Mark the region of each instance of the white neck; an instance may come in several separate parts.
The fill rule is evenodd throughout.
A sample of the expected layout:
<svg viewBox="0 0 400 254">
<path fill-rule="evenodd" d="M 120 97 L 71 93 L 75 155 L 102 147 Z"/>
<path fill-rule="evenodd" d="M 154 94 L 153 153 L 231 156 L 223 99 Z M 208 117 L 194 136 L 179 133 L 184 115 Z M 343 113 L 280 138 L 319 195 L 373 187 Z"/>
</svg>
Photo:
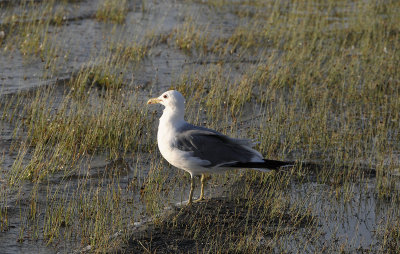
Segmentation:
<svg viewBox="0 0 400 254">
<path fill-rule="evenodd" d="M 177 128 L 178 127 L 185 123 L 184 116 L 184 110 L 175 108 L 176 109 L 165 108 L 159 122 L 160 126 L 169 126 Z"/>
</svg>

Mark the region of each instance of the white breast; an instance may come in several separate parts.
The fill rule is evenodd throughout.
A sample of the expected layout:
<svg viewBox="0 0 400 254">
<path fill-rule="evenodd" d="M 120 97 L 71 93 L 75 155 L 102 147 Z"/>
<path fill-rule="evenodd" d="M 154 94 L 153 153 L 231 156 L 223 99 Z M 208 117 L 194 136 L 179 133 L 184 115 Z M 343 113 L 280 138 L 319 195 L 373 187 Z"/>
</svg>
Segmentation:
<svg viewBox="0 0 400 254">
<path fill-rule="evenodd" d="M 182 151 L 173 146 L 176 144 L 176 140 L 177 130 L 176 126 L 168 126 L 168 123 L 160 121 L 157 136 L 158 145 L 160 152 L 165 159 L 172 165 L 176 167 L 184 170 L 192 174 L 198 175 L 208 169 L 202 167 L 201 165 L 208 165 L 209 162 L 196 157 L 193 157 L 191 152 Z"/>
</svg>

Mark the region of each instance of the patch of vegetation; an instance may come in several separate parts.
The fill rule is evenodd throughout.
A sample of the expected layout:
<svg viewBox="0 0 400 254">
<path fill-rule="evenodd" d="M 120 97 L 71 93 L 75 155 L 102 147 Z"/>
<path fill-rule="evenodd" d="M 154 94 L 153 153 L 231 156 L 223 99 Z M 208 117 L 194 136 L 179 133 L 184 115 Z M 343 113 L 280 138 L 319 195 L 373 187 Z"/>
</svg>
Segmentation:
<svg viewBox="0 0 400 254">
<path fill-rule="evenodd" d="M 195 24 L 197 23 L 190 18 L 187 18 L 183 24 L 174 29 L 172 33 L 174 36 L 175 43 L 179 49 L 183 50 L 184 52 L 189 53 L 193 51 L 193 50 L 203 52 L 207 52 L 208 48 L 208 36 L 205 31 L 207 31 L 207 27 L 203 27 Z"/>
<path fill-rule="evenodd" d="M 110 22 L 121 24 L 125 22 L 126 15 L 128 10 L 127 7 L 127 1 L 125 0 L 103 0 L 98 9 L 96 15 L 96 17 L 98 20 Z"/>
<path fill-rule="evenodd" d="M 116 101 L 111 92 L 106 93 L 103 99 L 95 92 L 91 95 L 87 95 L 84 100 L 80 99 L 74 99 L 73 93 L 68 95 L 60 102 L 53 101 L 54 91 L 49 91 L 45 93 L 39 92 L 32 98 L 25 98 L 23 107 L 19 113 L 25 118 L 5 118 L 20 123 L 20 133 L 27 137 L 21 139 L 25 146 L 33 146 L 32 156 L 27 166 L 16 165 L 14 169 L 10 172 L 13 178 L 31 178 L 35 179 L 45 177 L 47 173 L 52 172 L 58 169 L 65 170 L 71 167 L 85 155 L 94 153 L 105 152 L 112 159 L 117 159 L 124 156 L 128 151 L 132 152 L 138 149 L 136 140 L 140 139 L 146 127 L 150 122 L 146 119 L 147 111 L 138 103 L 137 98 L 127 94 L 125 98 L 120 96 Z M 19 155 L 23 157 L 27 154 L 23 152 Z"/>
<path fill-rule="evenodd" d="M 178 208 L 165 218 L 150 224 L 145 228 L 134 233 L 128 242 L 128 246 L 124 246 L 123 252 L 153 252 L 168 253 L 175 252 L 179 253 L 218 252 L 235 252 L 256 253 L 268 251 L 273 251 L 276 247 L 273 240 L 282 236 L 291 234 L 301 228 L 314 226 L 317 219 L 307 211 L 292 206 L 282 197 L 274 197 L 261 185 L 252 185 L 252 191 L 241 195 L 238 190 L 229 198 L 214 198 L 200 203 L 196 203 L 189 207 Z M 240 188 L 249 189 L 242 184 Z"/>
</svg>

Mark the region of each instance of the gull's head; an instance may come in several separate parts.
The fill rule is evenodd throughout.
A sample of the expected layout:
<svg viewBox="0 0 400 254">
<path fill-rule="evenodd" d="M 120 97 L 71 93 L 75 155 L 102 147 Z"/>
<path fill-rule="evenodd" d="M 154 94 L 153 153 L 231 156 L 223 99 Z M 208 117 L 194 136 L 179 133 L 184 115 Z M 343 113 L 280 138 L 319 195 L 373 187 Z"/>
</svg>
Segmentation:
<svg viewBox="0 0 400 254">
<path fill-rule="evenodd" d="M 158 103 L 164 105 L 166 109 L 179 110 L 184 110 L 185 99 L 181 93 L 175 90 L 170 90 L 166 92 L 165 92 L 160 96 L 156 98 L 152 98 L 148 100 L 147 104 L 156 104 Z"/>
</svg>

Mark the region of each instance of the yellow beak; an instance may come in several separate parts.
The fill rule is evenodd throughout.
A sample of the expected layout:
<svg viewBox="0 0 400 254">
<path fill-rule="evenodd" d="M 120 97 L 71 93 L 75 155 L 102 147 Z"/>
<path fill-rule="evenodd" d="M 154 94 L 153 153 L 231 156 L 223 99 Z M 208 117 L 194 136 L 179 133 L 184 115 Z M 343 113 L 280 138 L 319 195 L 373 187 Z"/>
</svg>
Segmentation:
<svg viewBox="0 0 400 254">
<path fill-rule="evenodd" d="M 161 102 L 161 100 L 157 98 L 152 98 L 148 100 L 147 103 L 148 104 L 156 104 Z"/>
</svg>

